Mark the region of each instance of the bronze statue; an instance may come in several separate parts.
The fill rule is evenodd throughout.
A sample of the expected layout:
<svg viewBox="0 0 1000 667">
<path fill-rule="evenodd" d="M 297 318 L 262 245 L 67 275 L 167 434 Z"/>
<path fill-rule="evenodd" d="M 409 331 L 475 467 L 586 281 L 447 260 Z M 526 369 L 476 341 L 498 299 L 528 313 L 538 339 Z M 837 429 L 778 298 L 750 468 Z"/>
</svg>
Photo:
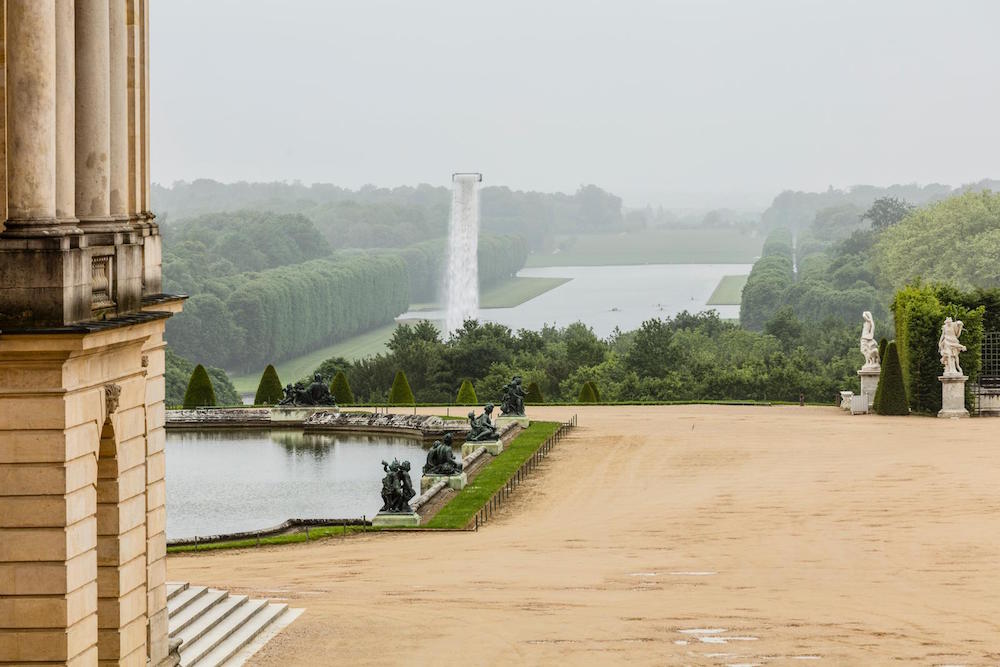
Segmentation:
<svg viewBox="0 0 1000 667">
<path fill-rule="evenodd" d="M 524 405 L 524 401 L 526 394 L 522 387 L 522 377 L 516 374 L 509 383 L 504 386 L 501 401 L 501 411 L 503 415 L 520 416 L 525 416 Z"/>
<path fill-rule="evenodd" d="M 466 438 L 467 442 L 473 442 L 495 440 L 499 439 L 499 432 L 493 423 L 490 418 L 494 408 L 493 403 L 487 403 L 484 408 L 484 412 L 478 417 L 476 417 L 474 411 L 470 411 L 468 415 L 470 424 L 470 431 Z"/>
<path fill-rule="evenodd" d="M 383 469 L 386 474 L 383 478 L 381 495 L 384 504 L 379 512 L 392 513 L 412 513 L 409 502 L 415 495 L 409 475 L 410 465 L 409 461 L 400 462 L 395 458 L 392 464 L 382 461 Z"/>
<path fill-rule="evenodd" d="M 335 398 L 330 392 L 320 373 L 315 373 L 313 381 L 308 387 L 303 387 L 302 383 L 298 382 L 293 386 L 289 384 L 284 389 L 284 396 L 278 405 L 304 406 L 336 406 Z"/>
<path fill-rule="evenodd" d="M 443 441 L 436 441 L 428 452 L 426 462 L 423 468 L 423 475 L 444 475 L 448 476 L 461 474 L 462 470 L 462 463 L 454 458 L 452 447 L 452 433 L 446 433 L 443 438 Z"/>
</svg>

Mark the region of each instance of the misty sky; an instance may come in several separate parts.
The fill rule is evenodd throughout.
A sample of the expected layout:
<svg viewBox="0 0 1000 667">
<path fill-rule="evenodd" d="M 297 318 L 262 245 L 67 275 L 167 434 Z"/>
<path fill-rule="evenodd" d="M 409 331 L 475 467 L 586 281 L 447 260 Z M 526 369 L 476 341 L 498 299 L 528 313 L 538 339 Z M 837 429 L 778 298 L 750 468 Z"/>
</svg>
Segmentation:
<svg viewBox="0 0 1000 667">
<path fill-rule="evenodd" d="M 220 180 L 298 180 L 344 185 L 448 184 L 453 171 L 483 171 L 485 183 L 523 189 L 571 191 L 592 182 L 622 195 L 630 206 L 658 202 L 668 206 L 764 205 L 781 189 L 819 190 L 859 183 L 942 182 L 954 185 L 1000 175 L 1000 44 L 996 40 L 1000 1 L 699 0 L 669 1 L 504 0 L 447 2 L 432 0 L 153 0 L 151 11 L 152 125 L 152 179 L 163 184 L 202 177 Z"/>
</svg>

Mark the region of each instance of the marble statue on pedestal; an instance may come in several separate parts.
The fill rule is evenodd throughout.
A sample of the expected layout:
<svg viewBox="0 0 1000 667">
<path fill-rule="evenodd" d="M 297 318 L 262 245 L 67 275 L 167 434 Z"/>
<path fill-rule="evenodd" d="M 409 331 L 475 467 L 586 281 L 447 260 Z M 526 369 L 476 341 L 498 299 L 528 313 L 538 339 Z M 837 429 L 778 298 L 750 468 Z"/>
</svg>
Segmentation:
<svg viewBox="0 0 1000 667">
<path fill-rule="evenodd" d="M 944 376 L 963 376 L 964 374 L 959 363 L 959 354 L 967 350 L 966 346 L 960 344 L 959 337 L 963 331 L 964 323 L 958 319 L 954 321 L 948 316 L 942 326 L 942 331 L 939 341 L 939 352 L 941 356 L 941 362 L 944 367 Z"/>
<path fill-rule="evenodd" d="M 879 345 L 874 336 L 874 324 L 873 317 L 870 311 L 864 311 L 863 316 L 863 326 L 860 341 L 860 349 L 865 358 L 865 362 L 863 369 L 880 369 Z"/>
</svg>

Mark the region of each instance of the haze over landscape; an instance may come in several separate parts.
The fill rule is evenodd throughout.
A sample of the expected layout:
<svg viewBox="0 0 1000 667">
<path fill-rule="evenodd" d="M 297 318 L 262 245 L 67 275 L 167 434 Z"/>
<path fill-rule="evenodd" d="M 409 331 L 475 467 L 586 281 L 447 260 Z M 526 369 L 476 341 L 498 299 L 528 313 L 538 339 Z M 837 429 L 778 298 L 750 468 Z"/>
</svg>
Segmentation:
<svg viewBox="0 0 1000 667">
<path fill-rule="evenodd" d="M 546 2 L 329 2 L 325 0 L 172 0 L 151 5 L 153 180 L 162 184 L 194 179 L 325 182 L 347 187 L 446 184 L 452 171 L 473 169 L 487 174 L 487 183 L 525 190 L 573 192 L 580 184 L 595 183 L 623 197 L 628 206 L 764 208 L 782 189 L 818 191 L 864 183 L 966 183 L 995 175 L 1000 142 L 1000 88 L 990 84 L 1000 63 L 1000 52 L 992 46 L 1000 5 L 985 0 L 942 3 L 929 1 L 841 2 L 800 1 Z"/>
</svg>

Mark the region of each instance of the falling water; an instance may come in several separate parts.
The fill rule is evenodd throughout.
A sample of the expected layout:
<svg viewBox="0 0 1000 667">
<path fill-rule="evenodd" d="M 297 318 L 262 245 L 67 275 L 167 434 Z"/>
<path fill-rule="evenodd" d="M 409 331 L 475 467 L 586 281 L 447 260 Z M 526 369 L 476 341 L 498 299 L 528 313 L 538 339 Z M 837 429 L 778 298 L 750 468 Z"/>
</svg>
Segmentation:
<svg viewBox="0 0 1000 667">
<path fill-rule="evenodd" d="M 449 334 L 461 327 L 465 320 L 478 318 L 479 304 L 478 259 L 479 199 L 478 184 L 483 177 L 477 173 L 455 173 L 453 177 L 453 193 L 449 231 L 447 265 L 444 283 L 446 294 L 446 332 Z"/>
</svg>

